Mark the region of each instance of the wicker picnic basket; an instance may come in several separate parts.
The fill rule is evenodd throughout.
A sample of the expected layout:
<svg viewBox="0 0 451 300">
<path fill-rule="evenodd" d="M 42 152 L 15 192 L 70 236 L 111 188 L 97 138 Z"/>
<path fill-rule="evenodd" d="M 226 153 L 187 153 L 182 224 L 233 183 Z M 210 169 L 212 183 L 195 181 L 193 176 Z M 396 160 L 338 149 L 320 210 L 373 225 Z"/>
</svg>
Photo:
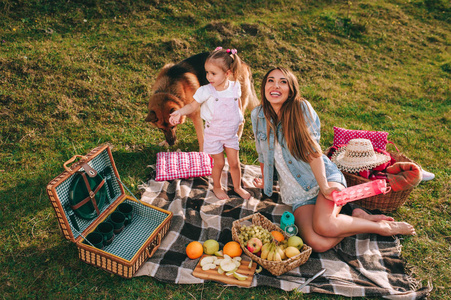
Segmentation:
<svg viewBox="0 0 451 300">
<path fill-rule="evenodd" d="M 109 145 L 105 144 L 95 148 L 85 156 L 77 155 L 63 164 L 65 171 L 50 182 L 47 186 L 47 192 L 51 203 L 55 211 L 60 228 L 65 238 L 75 243 L 78 249 L 79 258 L 87 263 L 126 278 L 131 278 L 146 260 L 151 257 L 159 247 L 163 238 L 169 230 L 172 216 L 172 212 L 144 203 L 125 194 L 124 187 L 121 181 L 115 165 Z M 98 206 L 98 215 L 91 219 L 87 219 L 74 213 L 73 205 L 70 201 L 71 187 L 75 177 L 82 172 L 99 174 L 109 169 L 109 177 L 113 179 L 107 183 L 106 179 L 102 184 L 107 187 L 105 203 Z M 98 225 L 106 220 L 116 209 L 121 203 L 126 203 L 133 208 L 133 216 L 131 222 L 121 232 L 116 235 L 110 244 L 99 249 L 86 241 L 86 236 L 95 231 Z M 77 158 L 81 159 L 73 164 Z M 92 198 L 96 198 L 95 193 Z"/>
<path fill-rule="evenodd" d="M 357 204 L 369 210 L 378 210 L 384 212 L 390 212 L 394 211 L 405 203 L 413 189 L 413 188 L 400 191 L 395 191 L 391 190 L 386 194 L 381 194 L 367 198 L 362 199 L 354 202 Z M 364 183 L 371 181 L 371 180 L 355 174 L 342 171 L 345 177 L 348 186 L 352 186 Z M 392 152 L 388 151 L 391 156 L 398 162 L 409 162 L 416 163 L 399 152 Z"/>
<path fill-rule="evenodd" d="M 270 261 L 262 259 L 256 255 L 252 253 L 244 246 L 240 244 L 245 254 L 249 256 L 252 260 L 256 262 L 271 273 L 276 276 L 283 274 L 305 263 L 309 258 L 312 252 L 312 248 L 304 244 L 301 250 L 301 253 L 296 256 L 290 258 L 286 260 L 280 261 Z M 275 230 L 281 232 L 285 238 L 289 238 L 288 237 L 285 232 L 281 230 L 279 226 L 276 225 L 269 220 L 260 213 L 256 213 L 235 221 L 234 220 L 232 227 L 232 236 L 233 240 L 239 243 L 239 236 L 242 223 L 251 219 L 252 224 L 261 226 L 269 231 Z"/>
</svg>

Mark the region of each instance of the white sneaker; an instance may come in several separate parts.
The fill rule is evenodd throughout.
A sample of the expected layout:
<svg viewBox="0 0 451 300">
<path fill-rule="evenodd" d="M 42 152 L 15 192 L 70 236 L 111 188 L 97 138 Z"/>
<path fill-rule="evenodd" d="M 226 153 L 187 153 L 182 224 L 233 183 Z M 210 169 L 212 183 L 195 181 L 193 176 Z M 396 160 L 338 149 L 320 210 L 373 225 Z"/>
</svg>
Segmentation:
<svg viewBox="0 0 451 300">
<path fill-rule="evenodd" d="M 420 169 L 422 170 L 422 181 L 429 181 L 435 178 L 435 175 L 432 173 L 424 170 L 424 169 Z"/>
</svg>

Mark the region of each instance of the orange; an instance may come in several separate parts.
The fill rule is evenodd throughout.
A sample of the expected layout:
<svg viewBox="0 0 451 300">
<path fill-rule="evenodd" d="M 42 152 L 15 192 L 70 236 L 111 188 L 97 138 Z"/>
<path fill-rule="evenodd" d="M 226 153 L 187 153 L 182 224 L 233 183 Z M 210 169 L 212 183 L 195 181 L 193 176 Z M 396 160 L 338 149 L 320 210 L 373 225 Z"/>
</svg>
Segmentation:
<svg viewBox="0 0 451 300">
<path fill-rule="evenodd" d="M 223 250 L 223 254 L 226 254 L 230 256 L 230 257 L 234 257 L 241 256 L 242 252 L 242 250 L 239 243 L 238 243 L 234 241 L 231 241 L 224 245 Z"/>
<path fill-rule="evenodd" d="M 271 231 L 272 236 L 273 236 L 276 241 L 280 242 L 284 240 L 284 238 L 283 234 L 278 231 L 274 230 L 275 231 Z"/>
<path fill-rule="evenodd" d="M 196 259 L 202 256 L 203 252 L 203 247 L 201 243 L 197 241 L 193 241 L 188 244 L 186 248 L 186 252 L 187 256 L 191 259 Z"/>
</svg>

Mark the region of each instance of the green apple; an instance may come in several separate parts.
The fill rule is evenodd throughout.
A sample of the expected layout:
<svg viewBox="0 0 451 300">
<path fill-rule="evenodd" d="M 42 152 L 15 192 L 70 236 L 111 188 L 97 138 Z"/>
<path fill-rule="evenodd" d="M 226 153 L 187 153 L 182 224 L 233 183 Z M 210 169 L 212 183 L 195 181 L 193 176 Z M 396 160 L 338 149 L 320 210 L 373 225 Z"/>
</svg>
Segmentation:
<svg viewBox="0 0 451 300">
<path fill-rule="evenodd" d="M 215 240 L 212 239 L 208 240 L 203 243 L 203 247 L 204 253 L 208 255 L 212 255 L 219 250 L 219 243 Z"/>
<path fill-rule="evenodd" d="M 298 236 L 292 236 L 288 239 L 288 243 L 287 243 L 289 247 L 294 247 L 298 249 L 298 250 L 302 250 L 301 249 L 303 245 L 303 240 Z"/>
</svg>

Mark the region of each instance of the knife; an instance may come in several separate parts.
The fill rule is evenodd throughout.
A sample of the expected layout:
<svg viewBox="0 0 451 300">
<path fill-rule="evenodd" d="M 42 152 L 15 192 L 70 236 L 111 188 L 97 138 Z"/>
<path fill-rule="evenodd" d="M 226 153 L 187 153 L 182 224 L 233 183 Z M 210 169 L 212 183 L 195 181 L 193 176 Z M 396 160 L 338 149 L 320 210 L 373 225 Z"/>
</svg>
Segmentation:
<svg viewBox="0 0 451 300">
<path fill-rule="evenodd" d="M 322 269 L 312 277 L 307 280 L 296 289 L 299 291 L 302 289 L 318 277 L 322 275 L 326 270 L 327 269 Z"/>
<path fill-rule="evenodd" d="M 70 219 L 72 224 L 77 231 L 80 231 L 80 229 L 77 222 L 75 215 L 69 204 L 70 203 L 66 203 L 65 208 Z"/>
</svg>

